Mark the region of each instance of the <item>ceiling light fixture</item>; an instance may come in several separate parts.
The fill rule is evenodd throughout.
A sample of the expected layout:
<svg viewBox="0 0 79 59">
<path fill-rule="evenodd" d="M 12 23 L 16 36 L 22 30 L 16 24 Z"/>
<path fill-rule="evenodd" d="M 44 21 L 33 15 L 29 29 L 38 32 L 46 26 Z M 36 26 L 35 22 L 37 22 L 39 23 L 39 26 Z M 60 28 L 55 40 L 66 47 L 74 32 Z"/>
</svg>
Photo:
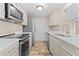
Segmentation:
<svg viewBox="0 0 79 59">
<path fill-rule="evenodd" d="M 37 4 L 36 7 L 37 10 L 40 11 L 44 8 L 44 4 Z"/>
</svg>

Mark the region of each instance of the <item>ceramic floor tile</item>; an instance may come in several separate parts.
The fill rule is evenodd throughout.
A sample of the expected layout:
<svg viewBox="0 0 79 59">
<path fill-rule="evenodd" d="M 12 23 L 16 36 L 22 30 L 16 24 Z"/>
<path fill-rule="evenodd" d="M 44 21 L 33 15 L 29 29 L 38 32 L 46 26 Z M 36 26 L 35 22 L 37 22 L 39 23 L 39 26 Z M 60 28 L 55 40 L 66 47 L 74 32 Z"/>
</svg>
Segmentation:
<svg viewBox="0 0 79 59">
<path fill-rule="evenodd" d="M 29 54 L 31 56 L 49 56 L 50 54 L 48 49 L 45 43 L 46 42 L 36 42 L 34 46 L 32 46 L 32 47 Z"/>
</svg>

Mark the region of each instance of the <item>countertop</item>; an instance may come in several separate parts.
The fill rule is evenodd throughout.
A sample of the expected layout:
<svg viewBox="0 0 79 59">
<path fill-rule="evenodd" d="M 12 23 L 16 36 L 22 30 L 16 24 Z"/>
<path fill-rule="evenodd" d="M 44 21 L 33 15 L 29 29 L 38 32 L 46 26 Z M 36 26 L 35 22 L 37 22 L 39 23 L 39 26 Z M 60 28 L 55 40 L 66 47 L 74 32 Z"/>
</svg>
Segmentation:
<svg viewBox="0 0 79 59">
<path fill-rule="evenodd" d="M 11 37 L 4 37 L 0 38 L 0 50 L 1 50 L 14 43 L 15 42 L 21 40 L 19 38 L 15 38 L 22 35 L 23 34 L 30 34 L 32 32 L 23 32 L 19 33 L 21 32 L 16 32 L 16 34 L 14 35 L 9 36 Z M 14 33 L 9 33 L 12 34 Z"/>
<path fill-rule="evenodd" d="M 0 38 L 5 38 L 3 39 L 8 38 L 8 39 L 11 38 L 9 39 L 13 38 L 17 38 L 23 35 L 24 34 L 29 34 L 29 35 L 33 32 L 14 32 L 16 33 L 12 33 L 2 36 L 0 36 Z"/>
<path fill-rule="evenodd" d="M 56 35 L 57 33 L 57 31 L 55 35 L 55 32 L 45 32 L 56 37 L 59 39 L 64 41 L 72 45 L 77 48 L 79 48 L 79 35 L 77 34 L 75 34 L 70 37 L 64 37 Z M 59 32 L 58 31 L 58 33 L 59 33 Z"/>
<path fill-rule="evenodd" d="M 0 50 L 1 50 L 7 47 L 16 42 L 18 42 L 20 41 L 16 39 L 12 39 L 10 38 L 11 39 L 6 39 L 0 38 Z"/>
</svg>

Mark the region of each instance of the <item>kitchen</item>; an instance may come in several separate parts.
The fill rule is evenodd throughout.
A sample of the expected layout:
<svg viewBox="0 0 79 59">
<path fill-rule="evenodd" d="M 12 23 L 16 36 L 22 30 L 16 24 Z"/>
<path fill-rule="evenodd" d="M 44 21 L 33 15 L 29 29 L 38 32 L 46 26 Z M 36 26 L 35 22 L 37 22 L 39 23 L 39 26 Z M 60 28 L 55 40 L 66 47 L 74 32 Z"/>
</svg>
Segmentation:
<svg viewBox="0 0 79 59">
<path fill-rule="evenodd" d="M 0 56 L 79 56 L 79 45 L 78 47 L 79 43 L 79 13 L 78 14 L 79 10 L 79 3 L 0 3 Z"/>
</svg>

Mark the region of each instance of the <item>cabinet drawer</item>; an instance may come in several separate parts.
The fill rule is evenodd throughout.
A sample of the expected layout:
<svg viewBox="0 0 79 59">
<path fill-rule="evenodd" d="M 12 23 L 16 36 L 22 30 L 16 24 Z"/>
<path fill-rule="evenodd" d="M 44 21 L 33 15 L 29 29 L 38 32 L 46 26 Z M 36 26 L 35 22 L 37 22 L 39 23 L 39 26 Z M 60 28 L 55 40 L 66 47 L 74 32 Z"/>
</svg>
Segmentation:
<svg viewBox="0 0 79 59">
<path fill-rule="evenodd" d="M 19 54 L 19 48 L 20 47 L 16 48 L 9 53 L 8 55 L 11 56 L 18 56 Z M 18 53 L 17 54 L 17 55 L 14 54 Z"/>
<path fill-rule="evenodd" d="M 6 56 L 9 52 L 8 53 L 8 48 L 6 48 L 0 51 L 0 52 L 2 56 Z"/>
<path fill-rule="evenodd" d="M 14 43 L 8 47 L 11 51 L 12 50 L 16 47 L 19 47 L 19 41 Z"/>
<path fill-rule="evenodd" d="M 0 51 L 0 52 L 3 56 L 7 56 L 11 54 L 13 50 L 14 50 L 18 49 L 19 51 L 19 41 L 18 41 L 14 43 Z"/>
<path fill-rule="evenodd" d="M 16 52 L 13 51 L 19 50 L 19 43 L 17 42 L 15 43 L 10 46 L 9 47 L 9 51 L 8 55 L 10 55 Z"/>
<path fill-rule="evenodd" d="M 10 56 L 19 56 L 19 51 L 17 51 Z"/>
<path fill-rule="evenodd" d="M 72 55 L 77 56 L 79 56 L 79 49 L 68 43 L 64 41 L 61 42 L 61 47 L 62 47 Z"/>
</svg>

